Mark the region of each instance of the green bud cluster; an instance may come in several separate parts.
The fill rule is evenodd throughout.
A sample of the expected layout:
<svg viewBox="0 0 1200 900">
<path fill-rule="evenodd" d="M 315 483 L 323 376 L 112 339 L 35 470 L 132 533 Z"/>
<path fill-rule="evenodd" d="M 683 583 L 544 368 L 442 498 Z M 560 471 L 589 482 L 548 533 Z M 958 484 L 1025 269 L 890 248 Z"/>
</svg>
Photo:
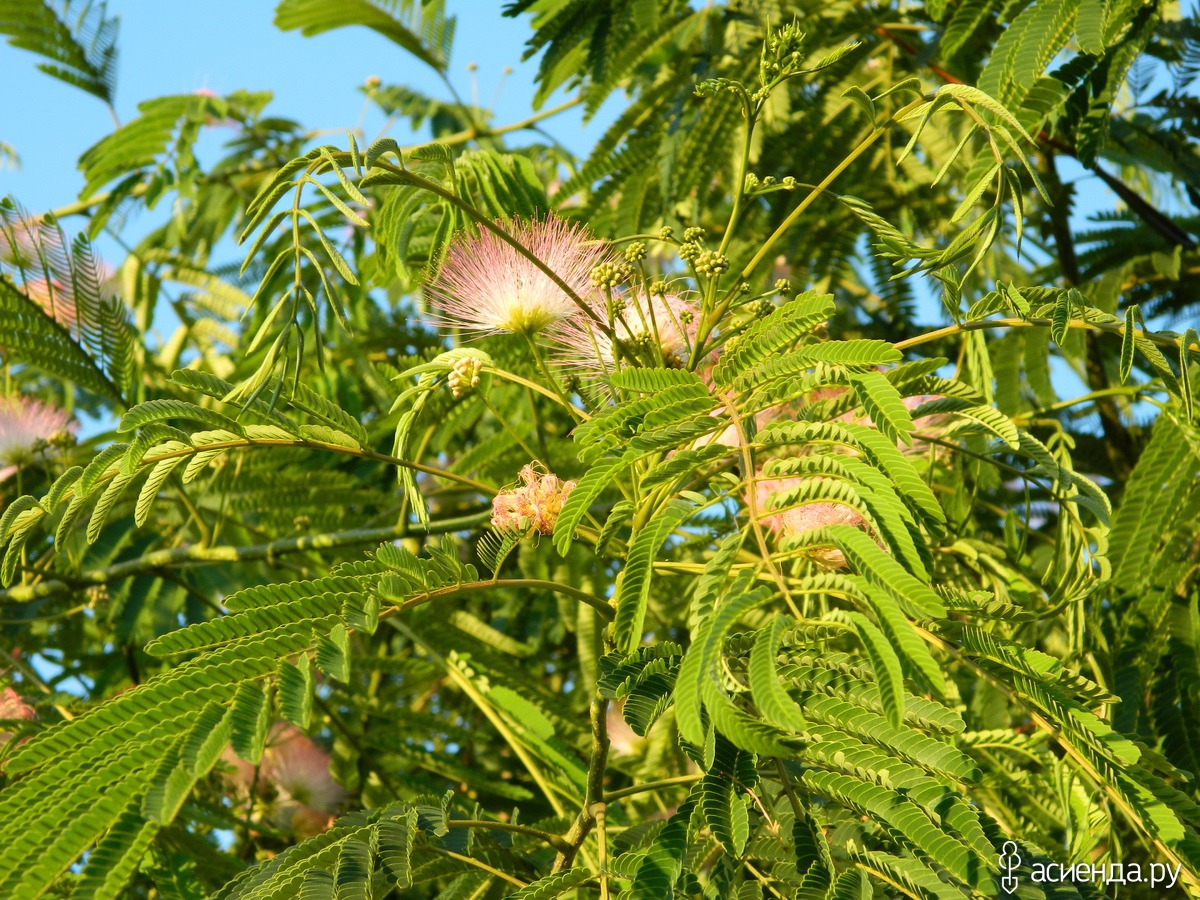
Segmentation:
<svg viewBox="0 0 1200 900">
<path fill-rule="evenodd" d="M 590 274 L 591 283 L 598 288 L 610 290 L 629 280 L 633 274 L 633 269 L 627 262 L 613 263 L 608 261 L 597 265 Z"/>
<path fill-rule="evenodd" d="M 740 82 L 725 78 L 713 78 L 704 80 L 696 85 L 693 91 L 694 95 L 700 97 L 711 97 L 722 91 L 744 94 L 744 88 Z"/>
<path fill-rule="evenodd" d="M 730 265 L 729 259 L 718 252 L 705 250 L 700 253 L 695 260 L 694 265 L 698 273 L 710 276 L 717 276 L 727 271 Z"/>
<path fill-rule="evenodd" d="M 482 367 L 482 361 L 477 358 L 470 357 L 457 360 L 452 364 L 447 383 L 454 398 L 458 399 L 477 387 L 480 381 L 479 374 Z"/>
<path fill-rule="evenodd" d="M 685 261 L 690 262 L 698 258 L 704 251 L 702 247 L 699 243 L 691 242 L 686 242 L 679 246 L 679 257 Z"/>
<path fill-rule="evenodd" d="M 668 283 L 660 279 L 651 282 L 648 289 L 650 294 L 653 296 L 665 296 L 668 292 L 669 288 Z"/>
<path fill-rule="evenodd" d="M 693 226 L 686 229 L 684 233 L 684 241 L 691 243 L 702 244 L 704 237 L 704 230 L 699 227 Z"/>
<path fill-rule="evenodd" d="M 798 71 L 804 59 L 803 45 L 806 36 L 797 23 L 793 22 L 774 31 L 765 43 L 760 64 L 760 77 L 763 84 L 767 84 L 779 77 Z"/>
<path fill-rule="evenodd" d="M 624 252 L 625 260 L 630 263 L 635 263 L 644 260 L 647 255 L 647 248 L 645 242 L 637 241 L 629 244 Z"/>
<path fill-rule="evenodd" d="M 70 448 L 76 445 L 77 441 L 76 435 L 69 429 L 65 428 L 61 428 L 50 434 L 46 440 L 50 446 L 61 450 Z"/>
<path fill-rule="evenodd" d="M 670 226 L 664 226 L 659 230 L 658 235 L 659 239 L 663 241 L 669 241 L 673 239 L 674 233 L 674 229 Z"/>
<path fill-rule="evenodd" d="M 786 279 L 780 279 L 775 282 L 774 287 L 775 292 L 783 296 L 787 296 L 793 291 L 790 282 Z"/>
</svg>

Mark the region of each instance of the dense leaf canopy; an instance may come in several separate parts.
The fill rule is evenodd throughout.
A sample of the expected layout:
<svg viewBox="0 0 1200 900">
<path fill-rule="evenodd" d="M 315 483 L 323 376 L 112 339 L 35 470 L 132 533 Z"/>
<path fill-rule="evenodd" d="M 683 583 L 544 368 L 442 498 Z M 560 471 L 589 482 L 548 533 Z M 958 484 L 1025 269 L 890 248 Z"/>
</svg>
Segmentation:
<svg viewBox="0 0 1200 900">
<path fill-rule="evenodd" d="M 504 9 L 527 24 L 539 95 L 526 120 L 499 124 L 450 85 L 454 18 L 439 0 L 281 0 L 274 24 L 312 37 L 349 25 L 370 28 L 425 65 L 419 83 L 362 86 L 395 129 L 338 140 L 272 114 L 269 92 L 159 96 L 78 157 L 86 188 L 55 211 L 0 204 L 0 897 L 656 898 L 1093 897 L 1119 872 L 1125 897 L 1200 896 L 1200 440 L 1196 406 L 1200 175 L 1200 17 L 1160 0 L 930 0 L 914 4 L 731 0 L 518 0 Z M 0 0 L 0 33 L 52 75 L 113 105 L 119 35 L 101 0 Z M 590 116 L 615 99 L 619 114 L 584 158 L 553 140 L 556 115 L 579 106 Z M 196 141 L 218 126 L 227 137 L 220 160 L 202 165 Z M 125 258 L 101 261 L 91 241 L 115 235 Z M 147 234 L 133 214 L 152 207 L 169 214 Z M 224 255 L 235 237 L 246 254 L 240 268 Z M 1077 195 L 1102 185 L 1114 207 Z"/>
</svg>

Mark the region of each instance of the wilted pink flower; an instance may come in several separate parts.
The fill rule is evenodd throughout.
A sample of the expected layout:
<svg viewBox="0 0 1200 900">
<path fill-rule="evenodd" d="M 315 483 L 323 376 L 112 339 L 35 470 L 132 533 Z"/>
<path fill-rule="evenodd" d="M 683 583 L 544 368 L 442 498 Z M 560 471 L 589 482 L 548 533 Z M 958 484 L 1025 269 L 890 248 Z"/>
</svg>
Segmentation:
<svg viewBox="0 0 1200 900">
<path fill-rule="evenodd" d="M 627 357 L 646 357 L 653 364 L 658 364 L 659 357 L 669 366 L 678 366 L 686 363 L 697 336 L 699 312 L 694 305 L 678 296 L 666 295 L 648 299 L 642 296 L 621 298 L 613 329 L 619 344 L 625 345 Z M 567 367 L 591 373 L 605 374 L 616 370 L 617 354 L 613 339 L 582 315 L 564 321 L 550 336 L 564 348 L 559 357 Z M 607 313 L 600 301 L 593 306 L 596 317 L 602 321 L 608 321 Z"/>
<path fill-rule="evenodd" d="M 558 517 L 567 498 L 576 485 L 574 481 L 561 481 L 556 475 L 537 472 L 532 465 L 525 465 L 519 474 L 520 486 L 500 491 L 494 498 L 491 523 L 494 528 L 505 531 L 535 529 L 542 534 L 552 534 Z"/>
<path fill-rule="evenodd" d="M 0 482 L 17 472 L 17 467 L 32 461 L 36 450 L 71 426 L 71 417 L 67 412 L 22 395 L 0 398 Z"/>
<path fill-rule="evenodd" d="M 797 487 L 803 480 L 799 478 L 787 478 L 773 479 L 759 477 L 754 482 L 755 501 L 760 522 L 782 538 L 795 537 L 822 527 L 838 525 L 865 526 L 865 520 L 855 509 L 840 503 L 827 501 L 812 502 L 775 512 L 768 511 L 768 500 L 772 495 Z M 841 551 L 834 548 L 813 548 L 812 555 L 837 567 L 844 566 L 846 561 Z"/>
<path fill-rule="evenodd" d="M 460 235 L 453 241 L 437 281 L 429 287 L 436 324 L 484 333 L 508 332 L 531 335 L 580 312 L 574 300 L 531 261 L 490 231 Z M 589 277 L 594 267 L 609 256 L 607 251 L 590 240 L 586 230 L 553 217 L 517 223 L 511 227 L 512 237 L 558 276 L 580 298 L 594 291 Z"/>
<path fill-rule="evenodd" d="M 11 687 L 6 687 L 0 693 L 0 720 L 21 720 L 30 721 L 36 717 L 36 712 L 33 707 L 25 703 L 19 694 Z M 0 729 L 0 747 L 2 747 L 12 739 L 14 733 Z"/>
<path fill-rule="evenodd" d="M 255 766 L 237 757 L 227 748 L 223 758 L 235 768 L 230 780 L 242 792 L 248 792 L 254 784 L 275 794 L 270 806 L 270 817 L 273 824 L 300 840 L 327 830 L 345 797 L 345 792 L 329 772 L 330 756 L 309 737 L 293 725 L 278 723 L 271 730 L 255 780 Z"/>
</svg>

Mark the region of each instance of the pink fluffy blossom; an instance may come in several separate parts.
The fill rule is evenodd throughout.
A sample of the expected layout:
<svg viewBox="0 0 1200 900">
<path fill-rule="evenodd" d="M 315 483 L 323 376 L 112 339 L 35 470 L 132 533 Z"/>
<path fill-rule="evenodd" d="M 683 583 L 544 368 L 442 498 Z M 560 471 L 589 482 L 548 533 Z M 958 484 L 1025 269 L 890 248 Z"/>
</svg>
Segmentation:
<svg viewBox="0 0 1200 900">
<path fill-rule="evenodd" d="M 797 420 L 801 410 L 821 402 L 835 399 L 846 393 L 850 389 L 836 385 L 818 388 L 797 400 L 759 411 L 754 417 L 756 429 L 761 429 L 774 420 Z M 869 417 L 853 410 L 828 420 L 837 423 L 875 427 Z M 913 423 L 916 431 L 928 431 L 944 423 L 946 416 L 936 414 L 914 418 Z M 903 406 L 911 411 L 926 403 L 941 399 L 940 395 L 921 394 L 902 398 Z M 736 428 L 732 425 L 712 440 L 717 443 L 730 447 L 740 447 L 740 439 Z M 912 445 L 899 445 L 902 451 L 909 454 L 920 452 L 927 446 L 924 442 L 914 440 Z M 700 373 L 711 386 L 711 376 L 710 371 Z"/>
<path fill-rule="evenodd" d="M 44 278 L 33 278 L 26 282 L 23 289 L 27 297 L 37 303 L 47 315 L 54 319 L 68 331 L 72 330 L 77 320 L 76 307 L 70 288 L 57 281 L 48 281 Z"/>
<path fill-rule="evenodd" d="M 0 720 L 19 720 L 30 721 L 36 718 L 36 712 L 33 707 L 25 703 L 19 694 L 11 687 L 6 687 L 0 693 Z M 0 748 L 8 743 L 13 737 L 13 732 L 0 729 Z"/>
<path fill-rule="evenodd" d="M 516 487 L 502 490 L 494 497 L 491 523 L 494 528 L 505 531 L 534 529 L 542 534 L 552 534 L 558 517 L 567 498 L 575 486 L 575 481 L 562 481 L 556 475 L 537 472 L 532 465 L 525 465 L 519 475 L 520 484 Z"/>
<path fill-rule="evenodd" d="M 436 324 L 481 333 L 505 332 L 532 335 L 580 312 L 576 302 L 540 268 L 492 232 L 484 230 L 460 235 L 453 241 L 437 281 L 429 289 Z M 514 224 L 508 228 L 514 239 L 540 260 L 582 299 L 594 291 L 590 278 L 592 270 L 610 254 L 600 245 L 591 241 L 585 229 L 552 217 Z"/>
<path fill-rule="evenodd" d="M 862 516 L 854 509 L 841 503 L 826 501 L 818 501 L 776 511 L 769 511 L 768 503 L 772 495 L 790 490 L 803 482 L 801 478 L 783 478 L 775 479 L 758 477 L 754 483 L 754 497 L 760 522 L 782 538 L 796 537 L 822 527 L 838 525 L 849 525 L 853 527 L 864 527 L 866 523 Z M 834 548 L 814 548 L 812 555 L 836 567 L 844 566 L 847 562 L 841 551 Z"/>
<path fill-rule="evenodd" d="M 645 751 L 647 744 L 647 739 L 637 734 L 626 721 L 623 714 L 625 700 L 620 700 L 609 705 L 606 715 L 606 730 L 610 744 L 610 749 L 618 756 L 637 756 Z"/>
<path fill-rule="evenodd" d="M 72 425 L 69 413 L 26 396 L 20 395 L 0 399 L 0 482 L 16 472 L 18 467 L 33 460 L 38 449 Z"/>
<path fill-rule="evenodd" d="M 686 362 L 697 337 L 699 312 L 695 305 L 675 294 L 650 298 L 642 296 L 621 298 L 613 324 L 617 343 L 624 346 L 626 357 L 645 358 L 653 365 L 683 366 Z M 592 374 L 609 374 L 617 368 L 617 349 L 612 338 L 585 317 L 577 316 L 566 320 L 550 335 L 562 348 L 559 358 L 566 367 Z M 597 318 L 607 323 L 608 314 L 602 301 L 592 306 Z"/>
<path fill-rule="evenodd" d="M 345 791 L 333 778 L 329 769 L 330 757 L 319 745 L 293 725 L 277 723 L 272 729 L 255 779 L 255 767 L 227 750 L 223 759 L 235 768 L 230 780 L 244 794 L 255 784 L 260 792 L 273 795 L 268 807 L 270 820 L 277 827 L 298 839 L 303 839 L 325 831 L 332 822 L 335 814 L 345 799 Z"/>
</svg>

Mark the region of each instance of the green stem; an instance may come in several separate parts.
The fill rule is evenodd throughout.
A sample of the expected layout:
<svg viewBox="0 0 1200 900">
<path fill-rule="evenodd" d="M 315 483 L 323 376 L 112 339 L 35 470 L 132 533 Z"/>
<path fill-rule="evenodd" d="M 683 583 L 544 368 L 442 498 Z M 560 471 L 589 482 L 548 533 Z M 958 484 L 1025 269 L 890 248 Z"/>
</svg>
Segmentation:
<svg viewBox="0 0 1200 900">
<path fill-rule="evenodd" d="M 485 394 L 481 392 L 480 397 L 485 405 L 502 427 L 516 442 L 531 460 L 539 460 L 538 454 L 534 452 L 520 435 L 512 427 L 504 416 L 498 411 Z M 544 457 L 540 460 L 548 466 L 548 461 Z M 543 447 L 543 457 L 545 452 Z"/>
<path fill-rule="evenodd" d="M 964 332 L 997 328 L 1050 327 L 1054 324 L 1051 319 L 1046 317 L 1014 318 L 1013 317 L 965 322 L 943 327 L 893 344 L 896 349 L 901 351 L 945 337 Z M 1067 324 L 1068 329 L 1088 330 L 1123 336 L 1125 332 L 1124 324 L 1091 322 L 1079 319 L 1070 319 Z M 1179 349 L 1181 339 L 1142 330 L 1134 330 L 1135 339 L 1144 339 L 1161 347 Z M 1200 354 L 1200 345 L 1190 345 L 1187 352 Z"/>
<path fill-rule="evenodd" d="M 562 406 L 575 417 L 581 421 L 591 418 L 587 413 L 565 400 L 563 396 L 555 393 L 534 382 L 503 369 L 484 366 L 483 372 L 493 374 L 509 382 L 523 386 L 538 393 Z"/>
<path fill-rule="evenodd" d="M 689 785 L 701 779 L 702 775 L 698 774 L 687 774 L 638 784 L 608 792 L 604 796 L 605 803 L 611 803 L 622 798 L 648 792 L 655 791 L 665 788 Z"/>
<path fill-rule="evenodd" d="M 281 555 L 391 540 L 408 536 L 411 531 L 406 524 L 388 527 L 359 529 L 288 538 L 250 546 L 194 546 L 159 550 L 103 568 L 84 571 L 66 580 L 50 580 L 0 591 L 0 600 L 21 603 L 76 590 L 83 586 L 103 584 L 162 568 L 240 562 L 267 559 Z M 485 523 L 491 515 L 489 510 L 474 515 L 431 523 L 427 533 L 453 533 Z"/>
<path fill-rule="evenodd" d="M 887 121 L 876 127 L 842 160 L 798 205 L 776 229 L 742 271 L 741 279 L 746 280 L 772 248 L 816 199 L 829 188 L 832 183 L 904 115 L 925 101 L 921 99 L 906 105 L 891 116 Z"/>
<path fill-rule="evenodd" d="M 534 837 L 546 842 L 555 849 L 561 851 L 569 847 L 560 836 L 536 828 L 510 823 L 488 820 L 448 819 L 445 824 L 450 828 L 477 828 L 504 831 Z"/>
<path fill-rule="evenodd" d="M 526 334 L 525 337 L 535 361 L 539 369 L 563 404 L 568 406 L 572 405 L 545 360 L 540 348 L 531 335 Z"/>
<path fill-rule="evenodd" d="M 433 590 L 410 598 L 384 612 L 380 618 L 411 609 L 432 601 L 459 594 L 509 588 L 519 588 L 550 591 L 575 598 L 591 607 L 607 621 L 612 621 L 615 616 L 615 611 L 611 605 L 603 599 L 573 586 L 554 581 L 534 579 L 505 579 L 462 583 Z"/>
<path fill-rule="evenodd" d="M 403 633 L 419 646 L 444 669 L 452 682 L 469 698 L 513 750 L 558 816 L 566 816 L 566 808 L 551 784 L 547 780 L 533 758 L 510 728 L 469 678 L 464 675 L 454 663 L 444 657 L 419 638 L 415 632 L 393 618 L 388 620 L 389 624 Z"/>
</svg>

